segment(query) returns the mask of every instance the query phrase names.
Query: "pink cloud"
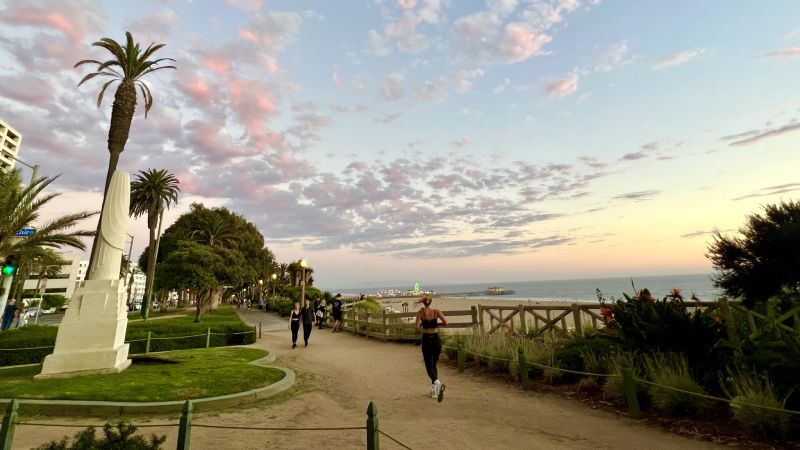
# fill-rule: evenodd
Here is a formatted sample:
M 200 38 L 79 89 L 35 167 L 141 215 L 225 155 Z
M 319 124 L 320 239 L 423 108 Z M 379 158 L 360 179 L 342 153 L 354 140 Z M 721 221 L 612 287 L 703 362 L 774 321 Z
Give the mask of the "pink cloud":
M 800 56 L 800 47 L 793 47 L 788 49 L 769 52 L 764 54 L 758 55 L 755 57 L 791 57 Z
M 506 27 L 502 38 L 498 44 L 498 49 L 507 64 L 523 61 L 540 52 L 543 45 L 551 41 L 551 37 L 545 34 L 540 33 L 536 33 L 530 25 L 522 23 L 509 23 Z
M 29 104 L 45 108 L 49 105 L 53 97 L 54 90 L 50 83 L 45 82 L 39 78 L 25 74 L 20 74 L 13 76 L 6 76 L 0 77 L 0 95 L 16 100 L 27 105 Z
M 247 41 L 252 42 L 257 42 L 258 38 L 255 33 L 251 32 L 252 31 L 244 30 L 238 27 L 238 33 L 241 38 Z
M 230 6 L 237 7 L 243 10 L 248 11 L 257 11 L 263 6 L 264 0 L 225 0 L 225 3 Z
M 334 71 L 332 78 L 333 82 L 337 87 L 341 87 L 342 85 L 342 83 L 338 76 L 339 75 L 335 72 Z
M 204 66 L 218 75 L 223 76 L 227 75 L 232 67 L 232 61 L 233 55 L 217 50 L 212 50 L 199 59 L 200 63 Z
M 565 97 L 575 92 L 577 88 L 579 76 L 574 73 L 570 73 L 565 78 L 558 80 L 552 80 L 548 82 L 545 87 L 545 95 L 549 97 Z

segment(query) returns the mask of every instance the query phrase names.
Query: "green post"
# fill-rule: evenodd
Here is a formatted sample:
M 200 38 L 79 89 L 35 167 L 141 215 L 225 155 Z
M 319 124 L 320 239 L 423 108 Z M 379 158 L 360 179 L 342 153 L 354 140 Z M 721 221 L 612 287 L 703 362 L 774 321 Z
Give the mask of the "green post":
M 465 364 L 465 353 L 466 353 L 463 348 L 463 344 L 459 343 L 457 350 L 457 355 L 458 369 L 459 373 L 463 373 Z
M 622 363 L 622 367 L 623 389 L 626 395 L 628 401 L 630 412 L 630 417 L 636 419 L 640 418 L 641 414 L 638 399 L 633 372 L 630 363 L 627 358 L 622 358 L 621 363 Z
M 734 349 L 734 355 L 738 357 L 742 356 L 742 347 L 736 332 L 734 319 L 727 299 L 723 297 L 718 299 L 718 302 L 722 316 L 723 322 L 727 335 L 729 344 Z
M 258 338 L 261 339 L 262 335 L 261 330 L 262 332 L 262 323 L 263 322 L 259 321 L 258 330 Z
M 529 372 L 523 347 L 519 345 L 518 349 L 519 365 L 519 370 L 524 391 L 530 390 Z
M 179 424 L 177 450 L 190 450 L 190 445 L 191 428 L 193 405 L 191 401 L 187 399 L 182 409 L 182 415 Z
M 367 435 L 367 450 L 379 450 L 379 424 L 377 414 L 377 408 L 373 402 L 370 402 L 367 411 L 368 418 L 366 423 Z
M 146 343 L 145 355 L 150 353 L 151 335 L 151 331 L 148 331 Z
M 208 348 L 210 347 L 211 331 L 210 327 L 208 327 L 207 332 L 206 348 Z
M 17 418 L 18 403 L 17 399 L 13 399 L 7 406 L 5 415 L 2 422 L 2 426 L 0 429 L 0 450 L 11 450 Z

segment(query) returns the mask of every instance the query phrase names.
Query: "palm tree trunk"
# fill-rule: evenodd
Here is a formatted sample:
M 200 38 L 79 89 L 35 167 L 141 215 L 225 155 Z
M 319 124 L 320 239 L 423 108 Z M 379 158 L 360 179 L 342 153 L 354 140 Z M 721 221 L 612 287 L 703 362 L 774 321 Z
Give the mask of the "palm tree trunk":
M 119 159 L 122 152 L 128 139 L 131 125 L 136 106 L 136 91 L 134 83 L 130 81 L 123 81 L 117 89 L 113 106 L 109 131 L 108 146 L 110 157 L 106 180 L 104 188 L 103 199 L 100 216 L 98 223 L 97 230 L 98 234 L 94 238 L 93 245 L 88 267 L 92 267 L 92 263 L 95 256 L 106 195 L 114 172 L 116 171 Z M 86 280 L 92 279 L 91 273 L 86 273 Z
M 154 280 L 155 269 L 159 245 L 160 243 L 161 231 L 163 219 L 163 208 L 158 217 L 158 239 L 153 235 L 154 223 L 150 230 L 150 252 L 148 256 L 148 275 L 147 282 L 149 286 L 147 290 L 148 298 L 148 309 L 145 316 L 145 321 L 152 310 L 152 288 Z M 155 246 L 152 245 L 155 240 Z

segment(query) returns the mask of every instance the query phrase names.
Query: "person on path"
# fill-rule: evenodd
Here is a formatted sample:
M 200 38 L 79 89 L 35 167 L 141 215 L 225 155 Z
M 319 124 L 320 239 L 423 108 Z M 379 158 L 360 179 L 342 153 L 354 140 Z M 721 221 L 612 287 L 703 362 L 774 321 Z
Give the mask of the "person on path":
M 294 309 L 290 312 L 289 327 L 292 333 L 292 349 L 296 348 L 296 343 L 301 319 L 301 315 L 300 306 L 299 302 L 294 302 Z
M 305 299 L 305 304 L 301 311 L 303 326 L 304 337 L 305 347 L 307 347 L 309 338 L 312 330 L 315 323 L 315 315 L 313 306 L 311 306 L 309 299 Z
M 2 324 L 0 324 L 0 330 L 4 331 L 9 329 L 15 317 L 17 311 L 16 300 L 10 300 L 6 306 L 4 310 L 2 320 Z
M 316 313 L 317 323 L 319 329 L 323 329 L 323 321 L 327 307 L 325 299 L 322 299 L 316 309 Z
M 440 310 L 431 308 L 432 298 L 430 294 L 424 294 L 422 298 L 417 303 L 425 306 L 417 312 L 415 327 L 418 329 L 422 328 L 422 351 L 427 373 L 431 380 L 431 384 L 430 393 L 432 398 L 436 398 L 440 403 L 443 399 L 445 385 L 441 383 L 438 377 L 437 363 L 441 353 L 442 345 L 438 332 L 438 326 L 448 326 L 448 321 Z
M 332 313 L 334 321 L 333 326 L 333 332 L 341 331 L 342 323 L 342 307 L 343 303 L 341 294 L 337 294 L 332 304 Z
M 27 308 L 23 308 L 20 314 L 18 319 L 17 328 L 23 327 L 23 326 L 27 325 L 27 323 L 31 315 L 28 309 Z

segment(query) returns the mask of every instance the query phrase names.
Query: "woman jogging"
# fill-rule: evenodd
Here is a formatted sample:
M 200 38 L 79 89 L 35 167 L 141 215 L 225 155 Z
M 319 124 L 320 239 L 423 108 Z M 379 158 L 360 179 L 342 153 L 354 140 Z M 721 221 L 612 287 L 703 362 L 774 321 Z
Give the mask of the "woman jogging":
M 301 316 L 300 306 L 299 302 L 294 302 L 294 308 L 291 312 L 289 322 L 289 328 L 292 333 L 292 349 L 296 348 L 296 343 L 300 326 Z
M 424 294 L 422 299 L 415 303 L 420 303 L 425 306 L 418 311 L 416 318 L 416 329 L 422 328 L 423 332 L 422 339 L 422 351 L 427 372 L 431 380 L 431 384 L 430 393 L 432 398 L 436 398 L 440 403 L 443 399 L 445 385 L 441 383 L 438 377 L 437 363 L 441 352 L 442 346 L 438 331 L 438 326 L 448 326 L 447 320 L 441 311 L 431 308 L 432 298 L 429 294 Z

